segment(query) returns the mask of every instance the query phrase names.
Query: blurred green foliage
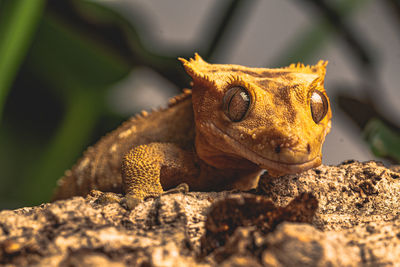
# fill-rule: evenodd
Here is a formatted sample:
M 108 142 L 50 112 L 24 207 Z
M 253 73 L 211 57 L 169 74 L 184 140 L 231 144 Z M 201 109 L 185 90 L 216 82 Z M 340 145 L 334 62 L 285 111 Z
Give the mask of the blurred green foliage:
M 369 145 L 372 152 L 378 157 L 391 159 L 394 162 L 400 162 L 400 133 L 389 127 L 386 123 L 381 120 L 377 118 L 371 118 L 368 122 L 363 131 L 364 137 Z
M 2 185 L 12 185 L 13 178 L 17 178 L 19 187 L 14 190 L 1 186 L 2 196 L 13 198 L 18 194 L 18 199 L 31 203 L 36 203 L 48 199 L 55 185 L 56 177 L 61 177 L 63 171 L 73 164 L 74 159 L 81 153 L 92 136 L 93 130 L 106 109 L 105 102 L 107 91 L 112 85 L 128 74 L 132 66 L 122 59 L 122 57 L 95 40 L 88 37 L 63 19 L 54 12 L 45 12 L 42 16 L 27 14 L 27 10 L 38 13 L 32 7 L 32 3 L 36 3 L 36 9 L 43 8 L 44 1 L 5 1 L 1 12 L 11 16 L 9 20 L 4 20 L 3 28 L 7 28 L 4 36 L 12 38 L 10 42 L 0 42 L 2 50 L 9 62 L 0 62 L 14 66 L 14 74 L 10 70 L 1 72 L 2 91 L 6 92 L 9 88 L 13 78 L 20 67 L 21 79 L 38 79 L 43 87 L 38 93 L 51 94 L 50 99 L 40 99 L 35 95 L 29 100 L 36 101 L 37 105 L 45 105 L 54 98 L 60 101 L 59 105 L 64 110 L 57 116 L 57 121 L 45 140 L 35 139 L 20 132 L 27 120 L 31 119 L 36 122 L 42 118 L 30 118 L 30 114 L 21 114 L 18 121 L 10 121 L 5 117 L 1 131 L 1 147 L 7 147 L 2 151 Z M 23 89 L 16 89 L 22 98 L 32 96 Z M 20 63 L 26 49 L 30 44 L 30 49 L 22 67 Z M 27 20 L 25 24 L 14 22 L 15 17 Z M 24 106 L 24 103 L 18 103 L 23 111 L 29 111 L 30 106 Z M 33 32 L 33 25 L 38 25 L 33 39 L 28 33 Z M 10 150 L 14 153 L 13 162 L 7 160 Z M 48 115 L 42 114 L 53 110 L 43 110 L 41 115 L 45 121 Z M 37 129 L 42 130 L 39 125 L 32 125 Z M 16 36 L 16 32 L 24 36 L 24 38 Z M 33 85 L 27 90 L 36 90 Z M 51 92 L 43 92 L 43 88 Z M 21 137 L 14 141 L 15 136 Z M 18 140 L 23 140 L 20 145 Z
M 157 54 L 144 46 L 136 29 L 143 25 L 134 25 L 114 10 L 95 2 L 79 0 L 61 1 L 27 0 L 0 0 L 0 208 L 11 208 L 19 206 L 37 204 L 48 200 L 58 178 L 62 176 L 64 171 L 72 166 L 84 149 L 126 119 L 110 110 L 106 104 L 108 94 L 114 85 L 124 79 L 131 70 L 139 66 L 149 67 L 180 88 L 188 84 L 188 79 L 176 59 L 177 56 L 189 57 L 196 51 L 211 58 L 219 45 L 228 46 L 230 42 L 225 41 L 238 10 L 248 10 L 239 14 L 242 20 L 251 15 L 247 6 L 253 5 L 257 1 L 234 0 L 226 2 L 210 16 L 211 25 L 203 36 L 209 43 L 204 47 L 191 47 L 176 55 Z M 323 16 L 317 17 L 314 27 L 300 32 L 287 49 L 276 60 L 276 66 L 298 61 L 306 61 L 325 44 L 329 37 L 340 32 L 349 32 L 344 23 L 335 23 L 335 17 Z M 383 124 L 373 124 L 373 135 L 368 134 L 370 143 L 376 143 L 377 135 L 384 144 L 389 139 L 389 147 L 398 154 L 398 147 L 391 145 L 399 140 L 395 133 L 386 130 Z M 369 0 L 341 0 L 334 3 L 331 12 L 336 12 L 342 18 L 350 15 Z M 239 30 L 235 28 L 235 35 L 240 36 Z M 377 154 L 386 157 L 387 153 Z
M 38 0 L 34 1 L 26 0 L 19 0 L 17 1 L 1 1 L 0 4 L 0 82 L 0 122 L 2 115 L 2 109 L 10 87 L 21 63 L 32 40 L 32 36 L 41 17 L 45 2 L 44 0 Z

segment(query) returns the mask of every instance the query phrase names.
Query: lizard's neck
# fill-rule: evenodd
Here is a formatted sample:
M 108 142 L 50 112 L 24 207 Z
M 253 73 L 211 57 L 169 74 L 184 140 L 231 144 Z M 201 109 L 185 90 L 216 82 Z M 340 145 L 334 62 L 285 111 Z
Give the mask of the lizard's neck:
M 220 150 L 214 145 L 210 142 L 207 139 L 202 133 L 196 130 L 195 141 L 195 146 L 196 152 L 199 158 L 209 165 L 219 169 L 228 169 L 247 170 L 251 171 L 260 170 L 259 166 L 248 160 L 238 156 L 230 154 Z

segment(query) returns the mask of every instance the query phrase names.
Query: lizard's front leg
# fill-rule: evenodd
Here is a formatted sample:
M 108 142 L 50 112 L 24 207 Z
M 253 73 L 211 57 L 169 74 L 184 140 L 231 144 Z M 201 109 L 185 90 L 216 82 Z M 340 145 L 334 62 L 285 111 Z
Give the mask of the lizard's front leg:
M 122 163 L 122 176 L 128 207 L 132 208 L 145 198 L 151 196 L 158 196 L 164 192 L 163 187 L 167 189 L 175 186 L 182 182 L 186 178 L 198 175 L 199 170 L 195 163 L 194 153 L 184 150 L 172 143 L 151 143 L 135 147 L 128 152 L 125 156 Z

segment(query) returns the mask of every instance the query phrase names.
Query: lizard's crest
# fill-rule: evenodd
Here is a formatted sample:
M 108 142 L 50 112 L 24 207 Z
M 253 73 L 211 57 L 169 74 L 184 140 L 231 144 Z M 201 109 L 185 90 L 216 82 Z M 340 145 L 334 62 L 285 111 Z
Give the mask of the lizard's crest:
M 180 59 L 186 71 L 193 79 L 192 97 L 196 128 L 196 143 L 202 138 L 214 143 L 213 147 L 221 151 L 221 155 L 232 155 L 232 157 L 241 157 L 257 164 L 275 174 L 281 174 L 290 173 L 316 166 L 321 163 L 321 149 L 325 136 L 329 132 L 331 115 L 328 98 L 325 92 L 324 83 L 327 61 L 319 61 L 315 66 L 306 66 L 300 63 L 292 64 L 287 67 L 273 69 L 263 68 L 252 68 L 238 65 L 224 64 L 210 64 L 205 61 L 196 53 L 193 60 Z M 217 151 L 205 151 L 201 157 L 206 158 L 212 154 L 208 163 L 215 166 Z
M 313 77 L 316 84 L 317 82 L 323 86 L 326 71 L 327 61 L 320 60 L 317 64 L 312 66 L 303 64 L 303 63 L 292 64 L 286 67 L 273 69 L 261 68 L 252 68 L 238 65 L 228 64 L 210 64 L 203 60 L 199 54 L 195 53 L 194 58 L 187 60 L 182 58 L 178 58 L 182 63 L 186 71 L 192 78 L 194 84 L 202 85 L 210 87 L 217 87 L 219 82 L 225 83 L 231 80 L 235 80 L 243 82 L 251 80 L 256 83 L 260 78 L 265 79 L 269 78 L 276 81 L 288 79 L 299 79 Z
M 328 63 L 327 61 L 320 60 L 316 65 L 312 66 L 308 65 L 304 65 L 303 63 L 292 64 L 287 67 L 283 68 L 284 69 L 305 73 L 318 73 L 320 77 L 321 76 L 324 77 L 326 72 L 326 67 Z
M 211 86 L 215 86 L 214 81 L 207 74 L 207 69 L 209 64 L 202 59 L 196 52 L 194 58 L 195 59 L 191 58 L 188 62 L 187 60 L 182 58 L 178 58 L 182 63 L 187 73 L 193 78 L 194 82 L 210 87 Z

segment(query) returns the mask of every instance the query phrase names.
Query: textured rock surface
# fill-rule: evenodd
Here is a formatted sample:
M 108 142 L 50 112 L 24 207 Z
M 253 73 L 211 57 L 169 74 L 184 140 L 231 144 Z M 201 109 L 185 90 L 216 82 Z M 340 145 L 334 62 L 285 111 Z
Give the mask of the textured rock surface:
M 28 265 L 63 266 L 253 266 L 400 266 L 400 256 L 400 173 L 373 162 L 362 163 L 348 162 L 338 166 L 322 166 L 297 175 L 290 175 L 276 179 L 264 175 L 260 181 L 259 192 L 271 199 L 275 205 L 285 206 L 302 192 L 312 192 L 320 203 L 311 224 L 283 222 L 271 233 L 264 233 L 255 225 L 247 225 L 236 229 L 226 243 L 200 259 L 200 239 L 205 233 L 204 225 L 208 211 L 214 201 L 228 197 L 229 192 L 211 193 L 191 192 L 187 194 L 168 194 L 156 199 L 148 199 L 129 212 L 120 202 L 120 196 L 110 193 L 94 192 L 86 198 L 78 197 L 69 200 L 46 204 L 36 207 L 0 212 L 0 264 L 24 266 Z
M 316 215 L 314 219 L 314 223 L 320 230 L 328 230 L 348 228 L 364 222 L 381 221 L 391 221 L 398 217 L 400 213 L 400 173 L 388 169 L 381 164 L 373 161 L 361 163 L 352 161 L 347 161 L 338 166 L 321 166 L 298 175 L 292 175 L 276 178 L 272 178 L 264 175 L 260 181 L 259 186 L 260 190 L 268 197 L 272 199 L 277 205 L 286 205 L 295 196 L 302 192 L 313 192 L 319 201 L 319 207 Z

